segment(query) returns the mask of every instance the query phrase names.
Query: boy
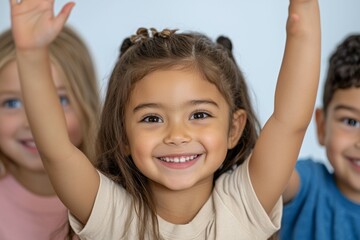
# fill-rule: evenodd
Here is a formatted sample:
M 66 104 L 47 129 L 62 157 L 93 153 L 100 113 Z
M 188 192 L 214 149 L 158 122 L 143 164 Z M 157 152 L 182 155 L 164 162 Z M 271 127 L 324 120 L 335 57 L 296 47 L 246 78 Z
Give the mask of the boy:
M 290 182 L 283 195 L 285 205 L 280 235 L 282 239 L 337 239 L 360 240 L 360 234 L 360 35 L 353 35 L 346 38 L 337 48 L 330 59 L 328 72 L 323 95 L 323 109 L 316 109 L 316 119 L 318 140 L 321 145 L 325 147 L 328 159 L 334 171 L 330 173 L 324 165 L 310 160 L 298 161 L 296 168 L 292 175 Z

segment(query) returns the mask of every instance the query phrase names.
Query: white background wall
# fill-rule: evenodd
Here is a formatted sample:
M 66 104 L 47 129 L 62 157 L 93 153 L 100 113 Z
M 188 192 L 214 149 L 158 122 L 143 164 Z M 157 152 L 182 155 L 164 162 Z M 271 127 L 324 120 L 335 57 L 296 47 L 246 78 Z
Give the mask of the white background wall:
M 272 112 L 275 85 L 282 57 L 285 40 L 285 24 L 287 17 L 288 0 L 184 0 L 180 1 L 150 0 L 133 0 L 129 1 L 113 0 L 77 0 L 73 12 L 68 21 L 86 40 L 94 58 L 96 65 L 101 88 L 105 91 L 106 83 L 118 53 L 118 47 L 124 38 L 134 33 L 138 27 L 154 27 L 160 30 L 164 28 L 172 28 L 202 32 L 215 39 L 218 35 L 226 35 L 232 39 L 234 47 L 234 54 L 249 84 L 255 106 L 262 125 Z M 321 106 L 322 85 L 327 66 L 327 59 L 337 44 L 347 35 L 353 33 L 360 33 L 360 0 L 320 0 L 322 27 L 322 63 L 320 88 L 317 102 L 317 106 Z M 325 159 L 324 150 L 317 144 L 314 121 L 309 128 L 300 153 L 301 157 L 313 156 L 318 159 Z M 0 0 L 0 32 L 10 26 L 9 5 L 9 0 Z M 58 12 L 66 0 L 57 0 L 55 5 Z

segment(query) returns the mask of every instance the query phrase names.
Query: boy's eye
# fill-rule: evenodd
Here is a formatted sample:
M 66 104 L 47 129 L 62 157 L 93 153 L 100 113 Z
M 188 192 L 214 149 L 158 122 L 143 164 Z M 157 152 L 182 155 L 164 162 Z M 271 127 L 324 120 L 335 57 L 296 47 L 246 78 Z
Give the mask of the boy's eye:
M 60 102 L 62 106 L 66 106 L 70 105 L 70 102 L 68 97 L 66 96 L 59 96 Z
M 163 121 L 160 117 L 153 115 L 149 115 L 151 116 L 148 116 L 142 119 L 141 122 L 156 123 L 162 123 Z
M 360 126 L 360 122 L 357 120 L 350 118 L 346 118 L 342 120 L 343 123 L 348 126 L 355 127 L 359 128 Z
M 21 101 L 18 99 L 9 99 L 5 101 L 4 100 L 3 106 L 6 108 L 20 108 L 22 105 Z
M 198 119 L 202 119 L 210 117 L 210 114 L 209 114 L 205 112 L 197 112 L 193 114 L 192 115 L 190 118 L 191 120 Z

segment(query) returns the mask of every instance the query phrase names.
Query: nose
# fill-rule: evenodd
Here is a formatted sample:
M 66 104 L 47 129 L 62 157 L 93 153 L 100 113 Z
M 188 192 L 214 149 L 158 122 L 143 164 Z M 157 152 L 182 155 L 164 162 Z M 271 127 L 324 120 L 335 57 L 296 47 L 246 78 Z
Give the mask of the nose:
M 173 145 L 180 145 L 186 143 L 188 143 L 191 139 L 190 134 L 189 136 L 187 126 L 183 123 L 173 123 L 168 127 L 166 137 L 165 135 L 164 141 L 166 144 Z
M 360 149 L 360 139 L 355 143 L 355 147 L 358 149 Z

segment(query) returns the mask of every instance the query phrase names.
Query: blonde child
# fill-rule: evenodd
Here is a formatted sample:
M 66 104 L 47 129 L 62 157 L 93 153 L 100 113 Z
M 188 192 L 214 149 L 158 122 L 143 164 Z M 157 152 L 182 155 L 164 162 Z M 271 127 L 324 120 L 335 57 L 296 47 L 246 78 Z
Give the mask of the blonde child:
M 284 194 L 285 205 L 284 210 L 283 227 L 281 231 L 281 239 L 340 239 L 355 240 L 360 239 L 360 34 L 354 34 L 347 37 L 339 44 L 329 60 L 329 65 L 323 93 L 323 107 L 316 110 L 317 135 L 319 143 L 325 147 L 328 160 L 334 170 L 329 172 L 325 165 L 310 159 L 302 159 L 298 161 L 290 182 Z
M 45 167 L 58 194 L 70 211 L 70 219 L 72 226 L 82 239 L 266 239 L 279 229 L 282 207 L 281 197 L 294 167 L 303 138 L 312 114 L 318 85 L 320 57 L 320 24 L 317 0 L 291 0 L 290 4 L 284 60 L 280 73 L 276 92 L 274 113 L 265 125 L 255 145 L 256 133 L 255 123 L 244 82 L 238 69 L 226 50 L 201 34 L 193 33 L 177 33 L 172 30 L 161 31 L 141 29 L 131 39 L 133 43 L 119 59 L 109 81 L 97 142 L 97 171 L 84 155 L 69 141 L 62 111 L 58 103 L 51 79 L 47 47 L 61 29 L 72 9 L 73 3 L 66 4 L 57 16 L 53 15 L 53 0 L 23 0 L 20 4 L 15 0 L 11 0 L 12 25 L 17 47 L 17 54 L 26 109 L 37 145 L 41 151 Z M 45 113 L 49 113 L 47 119 L 39 117 Z
M 43 166 L 40 156 L 41 150 L 36 147 L 25 112 L 18 71 L 18 63 L 16 59 L 15 43 L 10 30 L 0 34 L 0 162 L 4 164 L 2 177 L 0 181 L 0 239 L 9 240 L 35 240 L 64 239 L 71 234 L 68 224 L 67 209 L 56 195 Z M 49 51 L 51 71 L 56 88 L 57 101 L 61 103 L 62 108 L 65 114 L 66 126 L 65 130 L 70 140 L 79 150 L 84 152 L 89 158 L 93 159 L 94 138 L 97 125 L 99 102 L 94 67 L 87 48 L 79 35 L 68 27 L 64 27 L 57 37 L 49 46 Z M 47 118 L 48 113 L 44 113 L 38 117 Z M 36 76 L 29 76 L 35 80 Z M 57 148 L 62 149 L 61 144 Z

